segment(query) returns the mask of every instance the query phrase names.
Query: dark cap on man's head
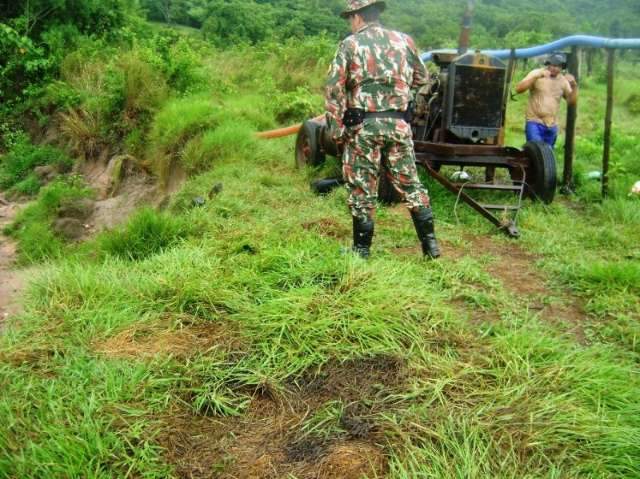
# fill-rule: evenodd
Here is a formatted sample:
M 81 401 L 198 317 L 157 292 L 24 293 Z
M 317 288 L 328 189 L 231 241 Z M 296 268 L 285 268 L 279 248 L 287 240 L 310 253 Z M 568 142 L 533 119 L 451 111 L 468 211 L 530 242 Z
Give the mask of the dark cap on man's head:
M 563 68 L 566 68 L 567 62 L 566 64 L 566 59 L 565 55 L 559 53 L 555 53 L 555 54 L 550 55 L 545 62 L 545 65 L 550 65 L 559 66 Z

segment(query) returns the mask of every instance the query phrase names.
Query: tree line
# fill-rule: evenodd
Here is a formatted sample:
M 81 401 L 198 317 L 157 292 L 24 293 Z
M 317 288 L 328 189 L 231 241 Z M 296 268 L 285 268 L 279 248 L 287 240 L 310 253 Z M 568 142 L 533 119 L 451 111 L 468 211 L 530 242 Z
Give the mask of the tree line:
M 256 43 L 267 39 L 311 36 L 323 33 L 336 38 L 347 33 L 346 24 L 337 16 L 344 6 L 344 0 L 309 0 L 302 2 L 295 0 L 141 0 L 141 5 L 149 19 L 169 23 L 181 24 L 201 29 L 206 38 L 224 45 L 240 42 Z M 533 2 L 526 0 L 481 0 L 477 2 L 474 30 L 474 45 L 481 47 L 525 46 L 570 34 L 580 33 L 619 37 L 640 37 L 640 3 L 635 0 L 540 0 Z M 458 36 L 461 16 L 467 0 L 403 0 L 388 3 L 389 7 L 384 17 L 385 22 L 414 36 L 422 48 L 454 46 Z
M 101 38 L 106 44 L 124 39 L 131 41 L 145 29 L 145 20 L 193 27 L 195 34 L 220 48 L 225 48 L 307 37 L 323 36 L 333 41 L 348 34 L 348 24 L 338 16 L 344 7 L 344 0 L 7 0 L 0 0 L 0 109 L 12 108 L 10 100 L 29 96 L 31 87 L 54 75 L 63 58 L 83 38 Z M 475 47 L 518 47 L 541 43 L 572 33 L 585 33 L 619 37 L 640 37 L 640 3 L 636 0 L 508 0 L 478 0 L 472 40 Z M 384 23 L 413 35 L 422 50 L 456 46 L 466 0 L 396 0 L 388 2 L 389 6 L 383 17 Z

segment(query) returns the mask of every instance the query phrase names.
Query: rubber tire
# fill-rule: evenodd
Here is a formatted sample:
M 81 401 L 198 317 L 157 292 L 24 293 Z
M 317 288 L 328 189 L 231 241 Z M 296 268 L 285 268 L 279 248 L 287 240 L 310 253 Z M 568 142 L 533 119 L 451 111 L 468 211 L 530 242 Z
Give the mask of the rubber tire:
M 533 141 L 525 144 L 523 149 L 530 162 L 530 167 L 526 170 L 528 188 L 527 189 L 527 194 L 533 201 L 540 200 L 547 204 L 551 204 L 555 196 L 557 185 L 557 176 L 556 161 L 554 151 L 547 143 Z
M 308 166 L 316 167 L 322 165 L 325 161 L 326 157 L 320 148 L 320 136 L 323 132 L 324 127 L 316 122 L 310 121 L 305 121 L 299 131 L 296 140 L 295 155 L 296 167 L 301 169 Z

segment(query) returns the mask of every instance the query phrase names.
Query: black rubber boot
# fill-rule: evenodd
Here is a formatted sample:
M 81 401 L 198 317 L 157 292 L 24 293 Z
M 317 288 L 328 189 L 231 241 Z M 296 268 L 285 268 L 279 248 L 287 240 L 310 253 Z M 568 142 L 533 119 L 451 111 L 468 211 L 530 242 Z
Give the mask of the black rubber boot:
M 328 178 L 326 179 L 318 180 L 311 183 L 311 188 L 313 192 L 319 195 L 326 195 L 330 193 L 336 188 L 344 184 L 343 180 L 339 178 Z
M 371 218 L 364 221 L 356 217 L 353 217 L 353 251 L 363 258 L 367 259 L 370 255 L 370 248 L 372 243 L 374 232 L 374 222 Z
M 430 208 L 423 208 L 417 211 L 412 211 L 411 214 L 418 237 L 421 243 L 424 256 L 433 259 L 440 257 L 441 253 L 437 242 L 434 230 L 434 223 L 432 211 Z

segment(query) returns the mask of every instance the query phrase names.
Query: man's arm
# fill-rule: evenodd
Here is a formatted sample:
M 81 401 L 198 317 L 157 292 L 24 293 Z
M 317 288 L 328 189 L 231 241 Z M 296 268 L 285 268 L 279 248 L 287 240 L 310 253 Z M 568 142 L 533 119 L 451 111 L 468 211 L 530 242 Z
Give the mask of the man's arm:
M 567 81 L 570 88 L 566 89 L 564 93 L 564 96 L 568 104 L 573 106 L 577 104 L 578 94 L 578 87 L 577 82 L 575 78 L 572 74 L 565 74 L 564 76 Z
M 532 89 L 536 81 L 549 75 L 548 70 L 544 69 L 536 69 L 529 73 L 522 81 L 517 84 L 515 89 L 517 94 L 523 93 Z
M 409 53 L 408 64 L 413 66 L 413 79 L 411 89 L 414 94 L 414 98 L 418 90 L 429 83 L 429 74 L 419 54 L 412 38 L 407 35 L 407 43 L 409 47 Z
M 346 85 L 348 77 L 348 55 L 346 42 L 342 42 L 339 46 L 334 59 L 329 69 L 328 77 L 325 89 L 325 104 L 327 123 L 330 133 L 334 140 L 339 140 L 342 136 L 344 132 L 343 118 L 347 107 Z

